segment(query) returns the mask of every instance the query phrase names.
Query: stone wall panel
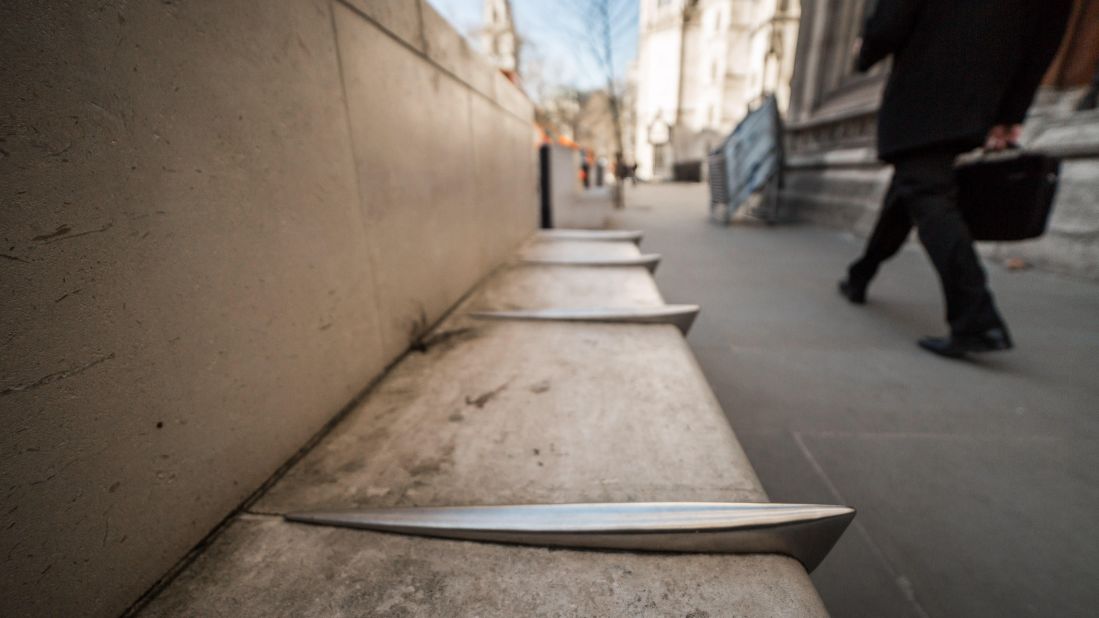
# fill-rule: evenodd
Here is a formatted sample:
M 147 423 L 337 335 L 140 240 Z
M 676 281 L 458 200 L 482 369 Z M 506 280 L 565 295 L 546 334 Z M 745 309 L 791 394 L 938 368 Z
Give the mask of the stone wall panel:
M 422 55 L 416 2 L 354 2 L 355 10 L 336 0 L 257 4 L 240 0 L 158 3 L 77 0 L 50 4 L 18 0 L 0 5 L 0 201 L 1 411 L 9 429 L 0 436 L 0 480 L 5 488 L 0 521 L 0 615 L 115 615 L 133 602 L 403 352 L 416 331 L 437 318 L 533 230 L 538 208 L 534 192 L 517 193 L 478 183 L 531 174 L 518 149 L 485 150 L 487 175 L 475 179 L 470 143 L 472 98 L 490 101 Z M 481 123 L 519 126 L 522 120 L 492 102 Z M 498 216 L 505 223 L 494 235 L 483 228 Z

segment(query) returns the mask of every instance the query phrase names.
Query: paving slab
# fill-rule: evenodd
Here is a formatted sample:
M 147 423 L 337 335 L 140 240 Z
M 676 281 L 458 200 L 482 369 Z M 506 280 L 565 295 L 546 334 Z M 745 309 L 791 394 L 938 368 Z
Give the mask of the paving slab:
M 861 506 L 860 522 L 891 565 L 900 565 L 908 586 L 917 592 L 917 600 L 929 615 L 989 616 L 1009 614 L 1023 616 L 1092 616 L 1099 603 L 1099 590 L 1094 579 L 1079 575 L 1095 572 L 1099 538 L 1094 532 L 1095 513 L 1099 512 L 1099 469 L 1074 465 L 1099 451 L 1099 440 L 1032 435 L 1010 438 L 957 434 L 837 432 L 802 435 L 802 444 L 845 497 Z M 919 526 L 897 525 L 915 516 L 921 520 Z M 1041 488 L 1042 500 L 1033 500 L 1034 488 Z M 862 457 L 875 462 L 872 467 L 857 463 Z
M 827 608 L 832 615 L 838 617 L 865 616 L 869 618 L 884 616 L 891 618 L 927 618 L 928 613 L 914 602 L 912 582 L 881 554 L 881 549 L 865 531 L 863 512 L 867 505 L 859 504 L 860 514 L 829 554 L 828 559 L 812 572 L 812 579 L 819 589 L 833 591 L 831 596 L 824 596 Z M 743 443 L 772 500 L 779 502 L 795 500 L 816 503 L 832 503 L 837 499 L 818 475 L 793 436 L 787 431 L 740 431 L 737 436 Z

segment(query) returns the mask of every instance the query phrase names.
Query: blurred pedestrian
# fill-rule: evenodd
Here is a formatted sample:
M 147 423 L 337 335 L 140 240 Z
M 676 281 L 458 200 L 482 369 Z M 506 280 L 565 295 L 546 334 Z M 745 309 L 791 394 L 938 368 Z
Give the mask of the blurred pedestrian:
M 849 267 L 847 277 L 840 282 L 840 292 L 854 304 L 865 303 L 867 287 L 883 262 L 899 252 L 914 225 L 938 276 L 944 293 L 949 336 L 920 338 L 919 346 L 947 357 L 1013 348 L 1012 339 L 988 289 L 986 276 L 956 202 L 953 166 L 957 155 L 982 145 L 993 151 L 1015 146 L 1025 116 L 1041 80 L 1059 46 L 1071 7 L 1071 0 L 878 0 L 868 15 L 857 48 L 857 70 L 864 72 L 890 55 L 894 61 L 878 115 L 878 158 L 893 165 L 894 173 L 877 222 L 862 256 Z

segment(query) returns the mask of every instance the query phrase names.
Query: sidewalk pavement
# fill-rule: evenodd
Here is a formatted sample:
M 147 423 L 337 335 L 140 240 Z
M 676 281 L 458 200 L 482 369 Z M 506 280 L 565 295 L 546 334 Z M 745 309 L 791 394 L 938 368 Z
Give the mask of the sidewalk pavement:
M 857 506 L 860 516 L 813 578 L 834 616 L 1089 616 L 1099 604 L 1099 534 L 1095 526 L 1099 494 L 1099 284 L 1035 271 L 1011 272 L 987 263 L 993 291 L 1014 333 L 1017 350 L 970 361 L 948 361 L 919 350 L 913 342 L 923 334 L 943 334 L 941 298 L 933 271 L 917 245 L 884 267 L 865 307 L 849 306 L 835 291 L 836 281 L 861 248 L 861 240 L 843 232 L 805 225 L 721 227 L 708 223 L 705 185 L 648 185 L 627 191 L 627 209 L 614 217 L 613 225 L 646 230 L 645 249 L 665 255 L 656 279 L 668 303 L 699 303 L 703 310 L 688 339 L 761 480 L 773 501 L 839 503 Z

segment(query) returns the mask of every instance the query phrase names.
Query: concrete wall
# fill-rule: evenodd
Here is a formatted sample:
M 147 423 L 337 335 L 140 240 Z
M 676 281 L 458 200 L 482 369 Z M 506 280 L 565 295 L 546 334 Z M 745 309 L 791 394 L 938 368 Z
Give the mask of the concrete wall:
M 0 615 L 112 615 L 126 608 L 400 354 L 409 343 L 535 228 L 538 215 L 530 104 L 517 89 L 491 69 L 421 0 L 305 0 L 256 4 L 248 0 L 15 2 L 0 4 L 0 256 L 0 410 L 6 429 L 0 436 Z

